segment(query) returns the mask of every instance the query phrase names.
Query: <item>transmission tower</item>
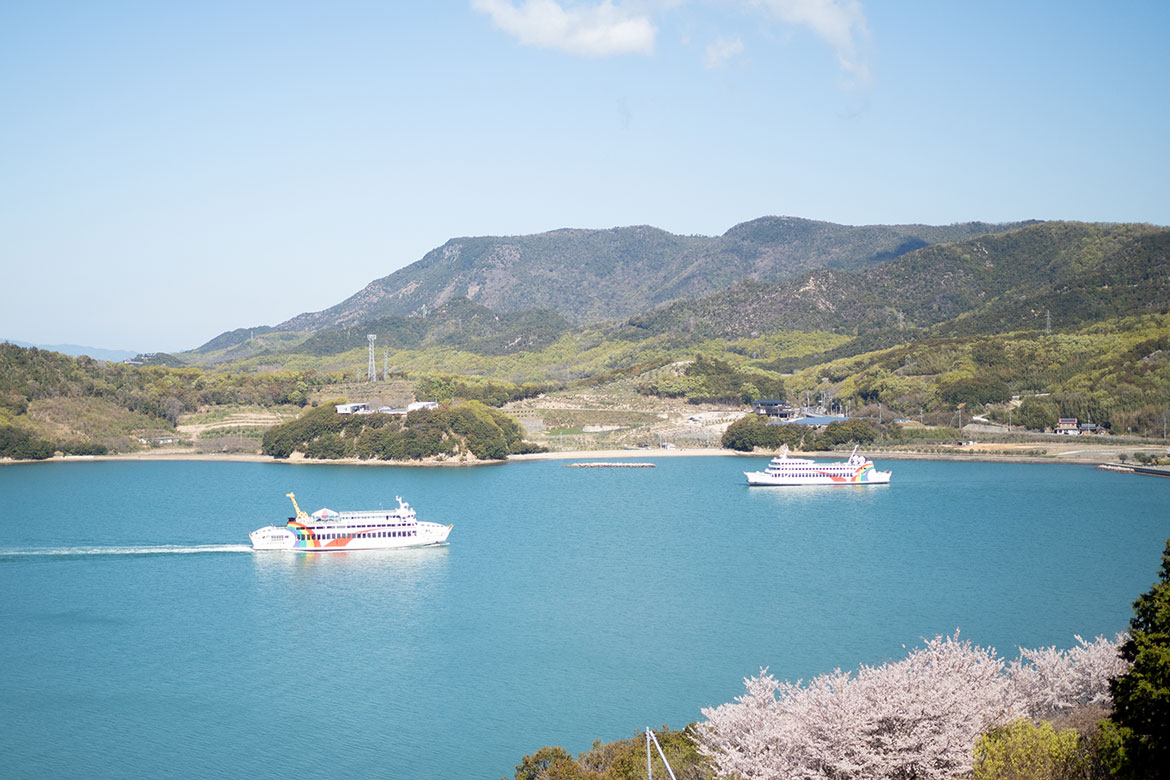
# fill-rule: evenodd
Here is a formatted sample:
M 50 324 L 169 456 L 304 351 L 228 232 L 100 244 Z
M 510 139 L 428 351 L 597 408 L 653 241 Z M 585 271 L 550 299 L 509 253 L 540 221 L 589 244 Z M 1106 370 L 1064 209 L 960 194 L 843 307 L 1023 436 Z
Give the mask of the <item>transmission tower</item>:
M 368 375 L 369 381 L 373 382 L 376 378 L 376 372 L 374 350 L 374 343 L 376 339 L 376 334 L 368 334 L 367 337 L 369 344 Z

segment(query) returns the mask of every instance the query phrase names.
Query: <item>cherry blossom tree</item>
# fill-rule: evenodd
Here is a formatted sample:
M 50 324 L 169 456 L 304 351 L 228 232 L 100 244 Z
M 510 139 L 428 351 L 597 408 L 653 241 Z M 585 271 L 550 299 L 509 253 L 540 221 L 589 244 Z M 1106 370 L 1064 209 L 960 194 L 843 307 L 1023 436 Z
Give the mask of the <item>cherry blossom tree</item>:
M 1019 718 L 1061 712 L 1081 704 L 1099 704 L 1108 694 L 1108 679 L 1126 668 L 1117 658 L 1117 643 L 1100 638 L 1069 650 L 1021 650 L 1020 659 L 1008 665 L 993 650 L 978 647 L 955 635 L 933 638 L 902 660 L 878 666 L 862 666 L 854 673 L 836 670 L 805 683 L 779 682 L 765 670 L 745 681 L 746 693 L 728 704 L 702 710 L 706 721 L 698 725 L 701 751 L 712 759 L 721 775 L 738 775 L 747 780 L 767 778 L 800 778 L 804 780 L 847 780 L 877 778 L 897 780 L 947 780 L 971 772 L 975 742 L 987 729 L 1003 726 Z
M 1066 713 L 1080 706 L 1108 707 L 1111 703 L 1109 680 L 1127 672 L 1129 665 L 1120 655 L 1119 647 L 1128 636 L 1123 633 L 1110 640 L 1100 636 L 1088 643 L 1080 636 L 1075 636 L 1078 645 L 1067 650 L 1051 647 L 1036 649 L 1020 649 L 1020 658 L 1009 666 L 1009 673 L 1032 718 L 1047 718 Z

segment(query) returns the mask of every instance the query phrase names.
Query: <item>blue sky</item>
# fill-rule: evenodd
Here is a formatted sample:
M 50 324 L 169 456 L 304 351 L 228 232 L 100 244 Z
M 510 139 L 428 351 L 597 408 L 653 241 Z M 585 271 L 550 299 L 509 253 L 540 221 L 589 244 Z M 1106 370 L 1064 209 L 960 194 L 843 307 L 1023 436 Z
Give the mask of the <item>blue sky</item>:
M 269 323 L 332 305 L 453 237 L 651 224 L 678 233 L 720 234 L 738 222 L 775 213 L 851 224 L 1062 219 L 1170 223 L 1170 3 L 925 3 L 836 0 L 606 0 L 457 0 L 407 4 L 376 2 L 4 2 L 0 7 L 0 253 L 5 289 L 0 338 L 154 351 L 190 349 L 227 329 Z

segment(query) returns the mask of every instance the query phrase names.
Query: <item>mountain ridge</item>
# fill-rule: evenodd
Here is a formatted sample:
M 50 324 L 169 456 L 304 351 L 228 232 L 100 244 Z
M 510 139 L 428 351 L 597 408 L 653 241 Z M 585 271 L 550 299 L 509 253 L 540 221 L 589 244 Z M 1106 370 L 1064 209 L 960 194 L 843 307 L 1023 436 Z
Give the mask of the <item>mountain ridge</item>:
M 1166 277 L 1159 273 L 1170 259 L 1170 229 L 1147 225 L 1058 222 L 1039 222 L 1008 232 L 922 248 L 870 269 L 863 280 L 854 272 L 825 268 L 777 284 L 744 280 L 723 291 L 698 299 L 677 301 L 627 320 L 629 327 L 646 335 L 685 332 L 699 337 L 737 339 L 775 330 L 822 330 L 840 333 L 855 333 L 874 328 L 934 328 L 945 334 L 1006 331 L 1036 327 L 1047 311 L 1061 311 L 1064 325 L 1085 324 L 1093 319 L 1144 310 L 1170 299 Z M 1109 278 L 1127 281 L 1124 290 L 1109 285 Z
M 733 226 L 720 237 L 681 236 L 647 225 L 604 229 L 565 228 L 524 236 L 454 237 L 410 265 L 375 280 L 342 302 L 321 311 L 300 314 L 274 327 L 282 331 L 307 331 L 343 326 L 386 315 L 418 315 L 459 296 L 502 313 L 531 309 L 551 309 L 576 325 L 626 318 L 675 299 L 697 297 L 719 291 L 743 279 L 777 282 L 816 267 L 852 269 L 880 263 L 925 246 L 1014 229 L 1028 222 L 996 224 L 973 222 L 944 226 L 916 225 L 850 226 L 795 217 L 762 217 Z

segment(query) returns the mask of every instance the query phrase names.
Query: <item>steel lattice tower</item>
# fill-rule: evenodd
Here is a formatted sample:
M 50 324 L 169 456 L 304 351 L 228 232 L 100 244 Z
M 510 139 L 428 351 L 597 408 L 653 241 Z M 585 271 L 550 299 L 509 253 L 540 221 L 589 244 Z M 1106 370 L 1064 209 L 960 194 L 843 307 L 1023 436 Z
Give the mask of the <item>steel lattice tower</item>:
M 376 339 L 376 334 L 368 334 L 367 337 L 369 344 L 368 375 L 369 381 L 375 381 L 376 377 L 376 372 L 374 350 L 374 343 Z

